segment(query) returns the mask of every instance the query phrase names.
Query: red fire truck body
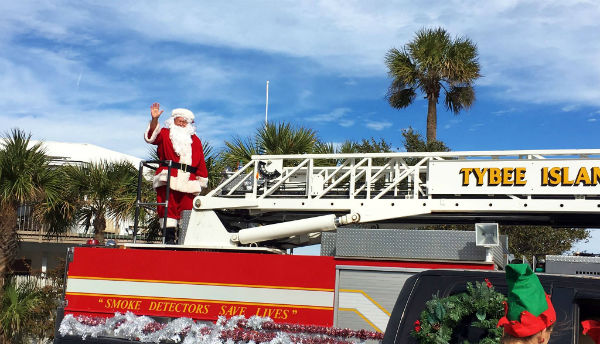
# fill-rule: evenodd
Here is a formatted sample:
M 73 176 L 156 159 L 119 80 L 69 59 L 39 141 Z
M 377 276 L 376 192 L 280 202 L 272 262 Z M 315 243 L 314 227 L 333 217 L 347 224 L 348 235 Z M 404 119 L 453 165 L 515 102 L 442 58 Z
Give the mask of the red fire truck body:
M 278 322 L 333 326 L 335 311 L 352 312 L 360 316 L 376 330 L 383 331 L 382 322 L 372 318 L 370 312 L 363 310 L 360 304 L 347 303 L 336 309 L 336 297 L 343 293 L 354 293 L 369 301 L 389 318 L 390 308 L 382 306 L 364 290 L 336 290 L 336 267 L 353 266 L 357 268 L 418 270 L 439 268 L 450 269 L 494 269 L 494 264 L 487 263 L 429 262 L 341 259 L 328 256 L 307 256 L 252 253 L 189 251 L 146 249 L 132 249 L 77 247 L 72 252 L 72 259 L 68 267 L 65 314 L 113 317 L 115 312 L 132 312 L 136 314 L 160 317 L 187 317 L 200 320 L 214 321 L 220 316 L 232 317 L 237 315 L 269 317 Z

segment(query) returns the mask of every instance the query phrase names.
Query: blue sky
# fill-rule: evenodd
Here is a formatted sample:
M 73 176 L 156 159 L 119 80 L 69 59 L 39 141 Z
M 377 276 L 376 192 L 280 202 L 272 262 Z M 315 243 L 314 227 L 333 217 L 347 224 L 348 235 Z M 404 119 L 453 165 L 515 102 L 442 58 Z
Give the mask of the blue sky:
M 373 137 L 386 139 L 396 147 L 402 146 L 400 131 L 410 126 L 424 134 L 426 103 L 421 97 L 405 110 L 391 109 L 384 98 L 389 82 L 384 61 L 386 51 L 410 41 L 419 28 L 443 26 L 454 36 L 467 36 L 477 43 L 483 75 L 476 83 L 477 102 L 469 111 L 456 116 L 438 108 L 438 138 L 454 150 L 540 149 L 555 148 L 597 148 L 596 139 L 600 123 L 600 4 L 596 1 L 433 1 L 426 3 L 411 1 L 241 1 L 219 2 L 185 1 L 2 1 L 0 7 L 3 18 L 0 22 L 0 129 L 19 127 L 31 133 L 35 139 L 91 143 L 144 158 L 149 150 L 141 136 L 149 117 L 149 105 L 157 100 L 167 111 L 180 106 L 195 112 L 199 136 L 218 147 L 235 135 L 249 136 L 264 119 L 265 83 L 270 80 L 269 120 L 288 121 L 316 129 L 323 140 L 332 142 Z

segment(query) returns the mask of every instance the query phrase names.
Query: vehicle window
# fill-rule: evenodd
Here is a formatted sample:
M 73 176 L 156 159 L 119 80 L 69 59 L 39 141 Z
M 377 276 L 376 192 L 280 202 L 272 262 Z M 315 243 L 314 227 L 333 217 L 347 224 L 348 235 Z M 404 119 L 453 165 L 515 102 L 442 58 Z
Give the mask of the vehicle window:
M 573 326 L 574 322 L 574 308 L 573 306 L 575 291 L 572 287 L 555 287 L 549 289 L 550 285 L 546 285 L 546 292 L 550 291 L 552 303 L 556 312 L 556 316 L 557 320 L 553 330 L 549 344 L 572 343 L 574 342 L 574 330 Z
M 577 303 L 579 311 L 578 337 L 577 343 L 584 344 L 595 344 L 591 337 L 582 334 L 583 329 L 581 325 L 581 321 L 588 320 L 595 320 L 600 321 L 600 299 L 577 299 Z
M 450 344 L 467 342 L 470 343 L 478 343 L 488 336 L 487 330 L 470 325 L 477 320 L 475 313 L 469 317 L 464 317 L 454 330 Z M 467 291 L 466 285 L 467 281 L 463 280 L 459 280 L 454 282 L 447 291 L 446 296 L 456 295 Z M 491 282 L 497 292 L 499 292 L 506 296 L 507 288 L 503 280 L 499 280 L 492 278 Z M 482 282 L 486 281 L 482 278 L 481 280 L 477 280 L 478 282 Z

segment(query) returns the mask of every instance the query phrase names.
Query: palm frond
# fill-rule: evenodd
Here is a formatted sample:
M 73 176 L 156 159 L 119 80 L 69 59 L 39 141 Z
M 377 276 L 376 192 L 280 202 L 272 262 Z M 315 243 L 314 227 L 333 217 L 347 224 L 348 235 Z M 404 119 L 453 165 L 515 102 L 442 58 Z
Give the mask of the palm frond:
M 232 168 L 236 167 L 239 164 L 244 164 L 250 161 L 252 155 L 259 154 L 259 147 L 254 138 L 247 138 L 243 139 L 239 137 L 234 137 L 232 141 L 225 141 L 226 148 L 223 154 L 223 159 L 226 165 Z
M 404 108 L 412 104 L 416 98 L 416 92 L 414 88 L 403 88 L 397 87 L 394 82 L 390 87 L 386 96 L 390 105 L 394 108 Z
M 19 129 L 14 129 L 10 132 L 5 134 L 4 141 L 2 145 L 2 152 L 0 163 L 0 168 L 2 177 L 0 183 L 0 201 L 4 203 L 8 202 L 13 204 L 13 205 L 40 198 L 44 190 L 44 185 L 40 183 L 46 180 L 44 176 L 48 171 L 49 158 L 46 154 L 44 149 L 41 143 L 30 144 L 31 134 L 27 134 L 23 131 Z
M 474 102 L 475 98 L 475 93 L 473 87 L 469 86 L 462 87 L 456 86 L 452 86 L 446 94 L 445 99 L 445 105 L 446 109 L 451 111 L 455 114 L 458 114 L 461 110 L 470 108 Z
M 316 132 L 312 129 L 303 127 L 294 126 L 289 123 L 281 122 L 274 124 L 270 123 L 262 127 L 257 130 L 257 144 L 263 149 L 266 154 L 301 154 L 311 152 L 317 140 Z
M 208 141 L 202 141 L 201 139 L 204 154 L 206 167 L 208 172 L 208 187 L 206 191 L 210 190 L 216 187 L 222 180 L 224 176 L 223 173 L 226 167 L 222 157 L 222 153 L 215 150 L 214 146 Z
M 7 342 L 18 344 L 27 342 L 26 334 L 30 329 L 26 327 L 28 323 L 35 315 L 35 311 L 38 306 L 43 303 L 41 292 L 32 283 L 24 283 L 17 286 L 15 282 L 11 280 L 3 287 L 3 292 L 0 299 L 0 327 Z
M 137 196 L 137 182 L 138 170 L 129 162 L 125 161 L 117 162 L 102 161 L 98 162 L 74 166 L 66 166 L 65 171 L 72 192 L 78 195 L 78 208 L 76 219 L 86 227 L 86 231 L 93 225 L 95 233 L 106 227 L 105 218 L 109 218 L 116 222 L 133 217 L 135 209 L 135 200 Z

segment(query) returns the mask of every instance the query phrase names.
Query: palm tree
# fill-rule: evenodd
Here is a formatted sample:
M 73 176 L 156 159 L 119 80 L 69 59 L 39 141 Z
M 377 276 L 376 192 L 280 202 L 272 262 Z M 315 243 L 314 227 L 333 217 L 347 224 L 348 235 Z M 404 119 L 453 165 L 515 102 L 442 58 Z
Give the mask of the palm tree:
M 317 134 L 313 129 L 293 126 L 289 123 L 280 122 L 282 123 L 274 124 L 269 123 L 262 127 L 258 128 L 254 137 L 243 139 L 238 137 L 234 138 L 232 142 L 228 141 L 225 142 L 226 148 L 223 154 L 223 159 L 226 165 L 230 167 L 234 167 L 238 164 L 244 164 L 251 160 L 251 155 L 262 154 L 300 154 L 312 152 L 317 142 Z
M 99 161 L 101 162 L 66 167 L 67 182 L 74 194 L 78 195 L 76 219 L 84 225 L 87 232 L 91 226 L 97 240 L 103 242 L 107 219 L 111 219 L 117 222 L 130 217 L 134 212 L 137 183 L 137 170 L 129 161 L 117 162 Z
M 8 267 L 16 255 L 17 243 L 17 208 L 24 203 L 43 204 L 49 207 L 57 206 L 61 190 L 61 184 L 57 171 L 49 166 L 50 158 L 46 155 L 41 143 L 32 144 L 30 141 L 31 135 L 19 129 L 14 129 L 4 135 L 4 139 L 0 144 L 0 279 L 4 277 Z
M 29 343 L 29 337 L 33 335 L 36 329 L 33 325 L 34 320 L 39 320 L 38 308 L 44 303 L 43 295 L 40 289 L 30 282 L 24 283 L 17 285 L 12 279 L 2 287 L 3 292 L 0 296 L 0 330 L 1 334 L 0 339 L 2 343 Z
M 388 68 L 388 75 L 393 79 L 387 94 L 387 98 L 391 106 L 398 109 L 404 108 L 413 103 L 419 90 L 424 94 L 428 101 L 427 124 L 427 142 L 436 141 L 437 114 L 437 105 L 441 89 L 445 93 L 445 108 L 457 115 L 461 110 L 470 108 L 475 100 L 475 95 L 473 83 L 480 75 L 480 67 L 478 61 L 477 47 L 469 38 L 459 37 L 452 40 L 448 32 L 441 28 L 435 29 L 422 29 L 417 32 L 415 38 L 400 50 L 393 48 L 389 50 L 385 57 L 385 61 Z

